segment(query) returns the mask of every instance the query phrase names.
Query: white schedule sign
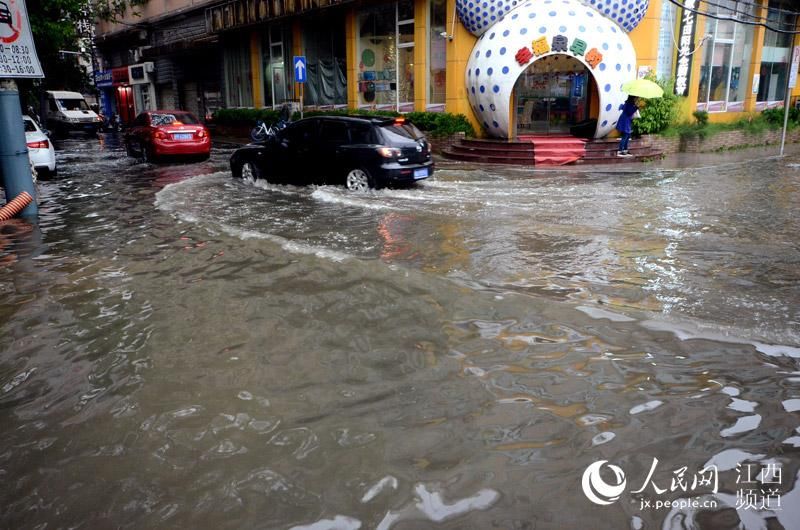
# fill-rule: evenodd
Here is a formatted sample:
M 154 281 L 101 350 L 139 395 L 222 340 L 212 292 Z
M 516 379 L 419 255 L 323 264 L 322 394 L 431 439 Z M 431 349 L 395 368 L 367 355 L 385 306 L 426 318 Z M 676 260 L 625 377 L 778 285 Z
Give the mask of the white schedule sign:
M 797 85 L 798 67 L 800 64 L 800 46 L 795 46 L 793 52 L 789 82 L 789 87 L 794 89 Z
M 24 0 L 0 0 L 0 78 L 40 78 L 44 76 L 35 48 L 25 5 Z

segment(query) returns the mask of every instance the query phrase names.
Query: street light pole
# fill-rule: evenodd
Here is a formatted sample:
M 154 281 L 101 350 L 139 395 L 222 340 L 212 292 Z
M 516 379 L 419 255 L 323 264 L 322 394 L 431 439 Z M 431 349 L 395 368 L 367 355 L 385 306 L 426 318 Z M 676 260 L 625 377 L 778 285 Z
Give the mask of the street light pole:
M 784 118 L 781 141 L 780 150 L 780 156 L 784 156 L 785 142 L 787 133 L 791 90 L 789 79 L 787 77 L 787 83 L 784 104 Z
M 780 156 L 784 155 L 785 142 L 787 133 L 789 110 L 791 92 L 797 83 L 797 64 L 800 59 L 797 54 L 800 54 L 800 47 L 794 46 L 789 68 L 784 104 L 784 122 L 781 141 Z

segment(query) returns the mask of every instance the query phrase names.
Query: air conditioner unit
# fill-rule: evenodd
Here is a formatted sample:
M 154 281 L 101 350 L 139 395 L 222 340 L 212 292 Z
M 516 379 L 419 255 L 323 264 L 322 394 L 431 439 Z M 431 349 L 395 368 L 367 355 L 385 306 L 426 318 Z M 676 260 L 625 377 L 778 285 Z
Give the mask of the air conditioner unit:
M 152 62 L 145 62 L 144 65 L 144 69 L 146 73 L 153 73 L 155 70 L 154 63 Z

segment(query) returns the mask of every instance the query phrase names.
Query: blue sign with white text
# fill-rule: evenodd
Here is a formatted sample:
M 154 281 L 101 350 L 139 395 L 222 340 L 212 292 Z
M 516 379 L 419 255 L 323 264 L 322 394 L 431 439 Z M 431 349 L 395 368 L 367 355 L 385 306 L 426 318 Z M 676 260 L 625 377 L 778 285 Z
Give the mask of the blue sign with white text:
M 301 83 L 305 83 L 307 78 L 306 71 L 306 56 L 294 56 L 293 61 L 295 77 L 295 82 Z
M 113 83 L 112 72 L 111 70 L 104 70 L 102 71 L 95 71 L 95 84 L 97 88 L 105 88 L 112 87 Z

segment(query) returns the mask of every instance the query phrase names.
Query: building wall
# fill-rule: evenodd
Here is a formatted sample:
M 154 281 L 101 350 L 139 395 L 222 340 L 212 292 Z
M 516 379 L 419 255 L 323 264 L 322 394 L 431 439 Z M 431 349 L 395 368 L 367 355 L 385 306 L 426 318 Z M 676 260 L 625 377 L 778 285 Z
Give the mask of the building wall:
M 480 123 L 472 110 L 467 97 L 466 79 L 467 63 L 471 52 L 478 39 L 462 25 L 455 13 L 455 0 L 447 0 L 447 28 L 453 38 L 448 41 L 447 50 L 446 103 L 444 111 L 455 114 L 464 114 L 470 121 L 476 131 L 481 131 Z
M 120 18 L 120 23 L 105 21 L 98 21 L 96 31 L 98 36 L 108 35 L 118 32 L 129 30 L 131 25 L 133 25 L 157 19 L 167 18 L 178 14 L 185 11 L 208 6 L 217 2 L 217 0 L 150 0 L 146 5 L 138 7 L 134 9 L 129 9 L 124 16 Z
M 116 32 L 131 32 L 130 24 L 151 22 L 150 46 L 166 46 L 199 38 L 206 32 L 203 8 L 218 4 L 218 0 L 152 0 L 145 6 L 138 9 L 142 16 L 127 15 L 122 21 L 128 24 L 100 23 L 97 35 L 107 35 Z M 446 15 L 446 87 L 445 108 L 447 112 L 466 115 L 476 129 L 480 130 L 479 122 L 469 103 L 466 82 L 467 65 L 478 38 L 464 27 L 456 12 L 456 0 L 447 0 Z M 660 50 L 658 35 L 665 33 L 661 16 L 663 4 L 670 0 L 650 0 L 648 10 L 638 26 L 628 34 L 636 52 L 636 73 L 649 69 L 656 71 L 660 53 L 676 54 L 675 48 L 665 52 L 663 42 Z M 414 0 L 414 76 L 413 109 L 420 111 L 426 109 L 430 93 L 427 80 L 429 76 L 430 0 Z M 252 87 L 252 105 L 259 107 L 265 105 L 263 59 L 265 52 L 263 38 L 266 25 L 261 24 L 220 34 L 218 47 L 224 48 L 230 40 L 225 37 L 230 34 L 242 35 L 249 47 L 245 52 L 249 59 L 247 76 Z M 367 4 L 352 4 L 327 8 L 344 10 L 345 14 L 343 28 L 347 61 L 347 105 L 357 109 L 359 100 L 358 18 L 360 10 L 367 9 L 379 3 L 371 2 Z M 711 121 L 730 121 L 752 115 L 756 110 L 756 97 L 752 92 L 754 76 L 759 72 L 765 32 L 763 28 L 755 28 L 746 78 L 738 79 L 747 91 L 744 101 L 744 112 L 715 112 L 710 115 Z M 682 118 L 690 122 L 697 105 L 704 50 L 700 49 L 693 58 L 689 91 L 681 109 Z M 293 49 L 284 52 L 293 55 L 303 55 L 304 18 L 303 14 L 279 20 L 291 28 Z M 165 79 L 163 84 L 165 93 L 163 100 L 181 101 L 187 88 L 177 84 L 175 79 Z M 706 32 L 707 18 L 697 15 L 694 45 L 698 46 Z M 125 50 L 121 49 L 108 54 L 116 59 L 112 62 L 124 64 Z M 189 17 L 169 23 L 170 18 L 188 12 L 193 13 Z M 800 97 L 800 86 L 791 91 L 794 98 Z M 597 100 L 591 103 L 592 112 L 598 113 Z M 752 0 L 766 6 L 769 0 Z M 800 35 L 794 38 L 795 46 L 800 45 Z M 673 56 L 671 63 L 674 73 L 675 61 Z M 678 28 L 669 28 L 670 32 L 676 32 Z
M 658 39 L 654 37 L 660 34 L 661 22 L 660 16 L 662 0 L 650 0 L 649 6 L 645 16 L 639 24 L 629 35 L 637 54 L 637 64 L 639 68 L 643 67 L 647 67 L 655 71 L 658 63 L 659 44 Z

